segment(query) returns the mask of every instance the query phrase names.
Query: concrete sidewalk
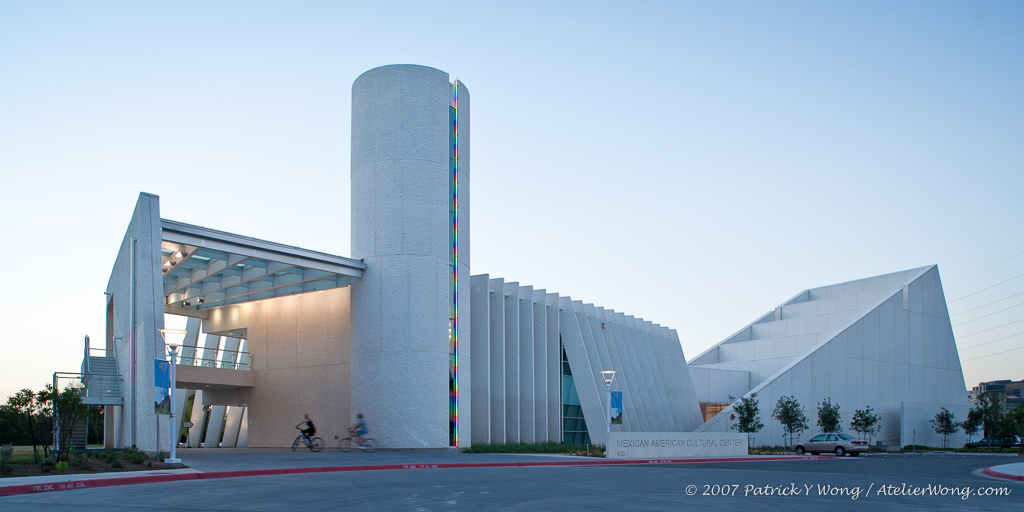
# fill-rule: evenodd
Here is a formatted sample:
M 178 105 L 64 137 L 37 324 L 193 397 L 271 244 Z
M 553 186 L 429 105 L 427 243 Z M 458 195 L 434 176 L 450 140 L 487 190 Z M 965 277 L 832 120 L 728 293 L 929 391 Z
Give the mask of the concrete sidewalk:
M 981 473 L 987 476 L 1000 479 L 1024 482 L 1024 463 L 1015 463 L 1013 464 L 1008 464 L 995 466 L 984 469 Z

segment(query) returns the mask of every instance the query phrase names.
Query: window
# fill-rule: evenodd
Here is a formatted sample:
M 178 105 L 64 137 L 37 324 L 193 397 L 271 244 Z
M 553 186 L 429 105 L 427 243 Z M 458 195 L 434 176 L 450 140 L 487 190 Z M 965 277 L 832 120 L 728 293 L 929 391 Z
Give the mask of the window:
M 580 445 L 591 443 L 586 423 L 582 411 L 578 395 L 564 349 L 562 347 L 562 363 L 561 398 L 562 404 L 563 442 Z
M 826 436 L 826 442 L 832 442 L 837 441 L 837 437 L 834 435 L 831 434 Z
M 823 442 L 825 438 L 825 436 L 823 435 L 818 435 L 820 436 L 816 436 L 809 441 L 811 442 Z

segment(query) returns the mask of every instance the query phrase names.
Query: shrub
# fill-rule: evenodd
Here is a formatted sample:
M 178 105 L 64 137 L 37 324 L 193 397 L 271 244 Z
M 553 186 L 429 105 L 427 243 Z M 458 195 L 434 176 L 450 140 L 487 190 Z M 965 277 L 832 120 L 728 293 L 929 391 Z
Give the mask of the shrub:
M 585 445 L 578 445 L 566 443 L 544 442 L 542 443 L 532 443 L 476 444 L 465 450 L 468 453 L 572 453 L 582 449 L 586 450 Z M 590 452 L 595 451 L 597 445 L 590 445 Z
M 66 473 L 68 467 L 68 463 L 66 461 L 62 461 L 56 464 L 56 469 L 58 473 L 62 475 Z
M 5 445 L 0 445 L 0 473 L 5 474 L 12 472 L 13 468 L 9 464 L 13 456 L 13 443 L 9 443 Z
M 112 466 L 114 468 L 123 468 L 123 466 L 120 461 L 120 459 L 115 459 L 114 461 L 113 459 Z
M 56 463 L 53 459 L 49 458 L 44 458 L 40 463 L 40 467 L 42 472 L 48 472 L 52 469 L 56 467 Z

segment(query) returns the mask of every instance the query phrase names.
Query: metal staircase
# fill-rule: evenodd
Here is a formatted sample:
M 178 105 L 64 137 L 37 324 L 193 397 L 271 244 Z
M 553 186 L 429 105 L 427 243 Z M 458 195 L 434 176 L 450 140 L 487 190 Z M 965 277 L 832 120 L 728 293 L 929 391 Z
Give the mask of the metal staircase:
M 81 369 L 82 395 L 83 403 L 91 405 L 123 405 L 123 396 L 121 386 L 121 379 L 117 365 L 116 354 L 112 351 L 89 348 L 89 337 L 85 339 L 85 355 Z M 92 355 L 98 352 L 102 355 Z

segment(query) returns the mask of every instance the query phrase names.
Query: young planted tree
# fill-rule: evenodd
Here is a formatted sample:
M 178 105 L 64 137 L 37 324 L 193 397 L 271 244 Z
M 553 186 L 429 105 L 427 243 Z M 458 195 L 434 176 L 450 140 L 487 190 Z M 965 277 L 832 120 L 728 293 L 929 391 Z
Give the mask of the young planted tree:
M 839 404 L 832 404 L 830 397 L 818 402 L 818 406 L 817 417 L 818 415 L 817 425 L 826 433 L 838 433 L 841 429 L 841 416 L 839 411 L 840 407 Z
M 954 421 L 955 415 L 942 406 L 934 419 L 930 420 L 930 421 L 935 431 L 943 436 L 943 448 L 947 448 L 947 436 L 954 433 L 959 430 L 959 425 Z
M 974 407 L 969 410 L 967 418 L 960 425 L 966 435 L 968 435 L 968 443 L 970 443 L 973 436 L 978 434 L 983 424 L 983 413 L 979 408 Z
M 787 450 L 793 434 L 797 434 L 804 431 L 808 428 L 807 419 L 803 408 L 794 396 L 784 396 L 780 396 L 772 413 L 773 418 L 781 423 L 786 437 L 786 444 Z
M 861 410 L 856 410 L 850 423 L 851 429 L 860 434 L 862 438 L 866 437 L 870 446 L 873 435 L 876 435 L 880 427 L 880 416 L 874 413 L 870 406 L 866 406 L 866 408 Z
M 764 426 L 759 417 L 759 402 L 756 398 L 757 394 L 753 393 L 750 397 L 743 397 L 733 403 L 733 407 L 734 413 L 730 415 L 730 419 L 736 421 L 732 428 L 742 433 L 755 434 Z M 754 436 L 750 436 L 751 442 L 750 444 L 753 445 Z

